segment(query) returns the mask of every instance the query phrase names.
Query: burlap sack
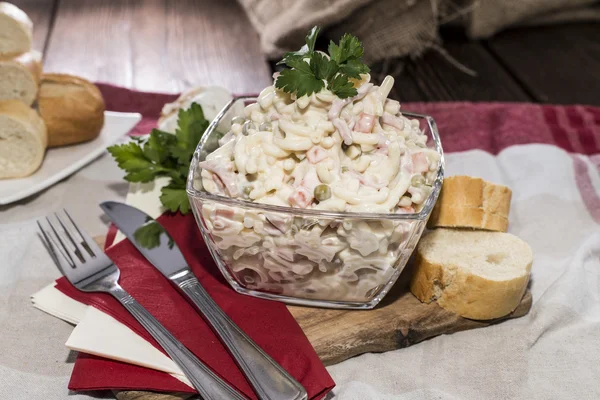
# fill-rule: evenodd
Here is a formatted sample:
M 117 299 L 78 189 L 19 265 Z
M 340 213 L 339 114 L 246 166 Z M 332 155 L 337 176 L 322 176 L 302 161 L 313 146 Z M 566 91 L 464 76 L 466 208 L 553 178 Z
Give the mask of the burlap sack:
M 439 41 L 438 29 L 441 24 L 451 22 L 465 26 L 467 34 L 473 38 L 485 38 L 509 26 L 591 19 L 600 20 L 600 8 L 596 0 L 368 0 L 239 0 L 260 36 L 263 51 L 271 58 L 278 58 L 283 52 L 298 49 L 302 44 L 307 31 L 314 25 L 320 25 L 324 28 L 324 36 L 336 39 L 347 31 L 357 35 L 363 42 L 365 49 L 365 61 L 369 63 L 386 58 L 409 55 L 416 56 Z

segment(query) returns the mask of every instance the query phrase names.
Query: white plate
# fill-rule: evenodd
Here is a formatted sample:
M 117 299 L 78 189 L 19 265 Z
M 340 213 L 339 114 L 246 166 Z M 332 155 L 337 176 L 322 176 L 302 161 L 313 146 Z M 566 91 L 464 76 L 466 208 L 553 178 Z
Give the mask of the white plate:
M 107 112 L 105 114 L 105 123 L 100 135 L 92 141 L 80 144 L 57 148 L 49 149 L 41 166 L 33 175 L 20 179 L 0 180 L 0 205 L 8 204 L 25 198 L 45 189 L 75 172 L 102 154 L 107 147 L 115 143 L 135 127 L 142 117 L 137 113 Z

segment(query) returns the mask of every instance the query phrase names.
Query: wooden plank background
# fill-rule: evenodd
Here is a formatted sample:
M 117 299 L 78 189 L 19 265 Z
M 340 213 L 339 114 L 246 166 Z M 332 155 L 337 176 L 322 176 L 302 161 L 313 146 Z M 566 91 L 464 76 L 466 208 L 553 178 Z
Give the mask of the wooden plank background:
M 45 67 L 46 71 L 73 73 L 95 80 L 146 91 L 177 92 L 196 85 L 220 85 L 235 93 L 256 93 L 271 82 L 272 66 L 260 52 L 259 38 L 236 0 L 203 1 L 185 0 L 172 1 L 164 0 L 12 0 L 30 15 L 35 24 L 34 44 L 37 50 L 45 50 Z M 388 60 L 372 67 L 374 78 L 390 73 L 398 80 L 392 96 L 402 101 L 524 101 L 547 103 L 576 103 L 600 105 L 600 25 L 595 22 L 509 30 L 487 41 L 470 42 L 457 29 L 443 30 L 444 48 L 452 57 L 475 72 L 475 76 L 464 73 L 448 62 L 437 52 L 431 51 L 418 60 Z

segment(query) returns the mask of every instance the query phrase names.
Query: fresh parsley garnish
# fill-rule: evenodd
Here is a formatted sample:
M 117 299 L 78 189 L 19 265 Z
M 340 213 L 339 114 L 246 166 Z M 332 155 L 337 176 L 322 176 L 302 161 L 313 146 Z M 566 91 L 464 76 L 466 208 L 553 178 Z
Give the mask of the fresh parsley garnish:
M 126 172 L 125 179 L 130 182 L 150 182 L 161 176 L 170 177 L 170 183 L 162 189 L 160 199 L 162 204 L 170 211 L 185 214 L 190 211 L 190 205 L 186 190 L 186 182 L 190 163 L 197 144 L 209 124 L 204 115 L 201 106 L 194 102 L 188 110 L 179 109 L 178 120 L 178 127 L 174 135 L 154 128 L 147 138 L 136 138 L 127 144 L 110 146 L 108 150 L 116 160 L 119 167 Z
M 283 58 L 278 64 L 284 64 L 287 68 L 282 70 L 275 83 L 276 87 L 288 93 L 295 93 L 298 98 L 318 92 L 325 87 L 342 99 L 355 96 L 357 91 L 350 79 L 360 79 L 360 74 L 365 74 L 370 71 L 369 67 L 362 62 L 363 50 L 362 44 L 354 35 L 344 34 L 337 45 L 331 40 L 328 49 L 329 57 L 314 50 L 320 27 L 314 26 L 305 39 L 306 44 L 299 51 L 286 53 Z

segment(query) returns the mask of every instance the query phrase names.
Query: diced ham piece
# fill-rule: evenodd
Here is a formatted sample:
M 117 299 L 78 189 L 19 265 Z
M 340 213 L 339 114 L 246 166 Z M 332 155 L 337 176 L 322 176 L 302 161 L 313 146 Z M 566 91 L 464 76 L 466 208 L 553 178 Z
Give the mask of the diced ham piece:
M 411 206 L 407 207 L 399 207 L 398 212 L 399 210 L 399 213 L 407 214 L 410 213 L 415 213 L 415 209 Z
M 371 133 L 373 128 L 376 117 L 375 115 L 369 114 L 362 112 L 361 112 L 360 116 L 357 123 L 356 122 L 355 130 L 359 132 L 367 133 Z
M 211 172 L 218 177 L 226 188 L 229 193 L 230 197 L 236 197 L 240 194 L 236 183 L 235 176 L 233 171 L 219 164 L 214 160 L 208 160 L 201 162 L 197 165 L 201 168 Z
M 288 200 L 292 206 L 303 208 L 307 208 L 312 202 L 313 198 L 313 194 L 309 190 L 302 186 L 296 188 L 290 196 Z
M 235 212 L 233 209 L 227 208 L 219 208 L 215 210 L 215 216 L 229 219 L 233 219 L 234 215 L 235 217 Z
M 327 151 L 321 147 L 319 146 L 313 146 L 312 148 L 308 150 L 307 154 L 307 158 L 311 164 L 316 164 L 325 159 L 329 156 Z
M 351 130 L 346 121 L 345 121 L 339 117 L 342 110 L 346 105 L 354 101 L 364 98 L 374 84 L 363 84 L 358 90 L 357 88 L 357 95 L 351 98 L 339 99 L 334 101 L 328 113 L 328 118 L 339 132 L 345 144 L 350 146 L 353 142 L 352 139 Z
M 429 166 L 428 161 L 426 155 L 422 152 L 418 152 L 420 153 L 416 153 L 412 154 L 413 172 L 420 173 L 426 172 L 429 170 Z

